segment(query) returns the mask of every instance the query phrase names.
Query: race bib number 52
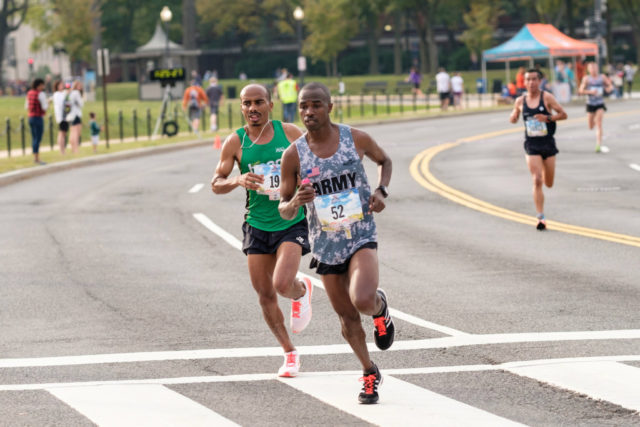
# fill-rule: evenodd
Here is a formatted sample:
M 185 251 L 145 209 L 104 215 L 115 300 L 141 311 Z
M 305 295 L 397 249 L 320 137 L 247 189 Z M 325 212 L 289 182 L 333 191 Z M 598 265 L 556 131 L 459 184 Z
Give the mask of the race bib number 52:
M 347 237 L 351 238 L 349 228 L 351 224 L 359 221 L 364 218 L 363 212 L 358 190 L 354 188 L 334 194 L 318 196 L 314 199 L 314 203 L 323 231 L 328 231 L 335 232 L 343 230 L 347 231 Z

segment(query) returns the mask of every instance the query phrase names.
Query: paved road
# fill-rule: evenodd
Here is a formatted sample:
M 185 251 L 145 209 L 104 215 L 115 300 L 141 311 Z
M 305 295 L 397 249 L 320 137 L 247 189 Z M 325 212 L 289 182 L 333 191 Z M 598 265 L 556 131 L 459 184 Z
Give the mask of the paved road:
M 42 176 L 0 188 L 0 334 L 0 425 L 157 425 L 164 420 L 179 425 L 366 425 L 507 425 L 638 425 L 640 421 L 640 286 L 637 279 L 640 248 L 633 244 L 640 235 L 640 172 L 631 166 L 640 164 L 640 102 L 612 104 L 604 125 L 609 154 L 594 154 L 593 134 L 587 131 L 582 108 L 568 108 L 572 120 L 559 126 L 557 138 L 560 151 L 555 188 L 546 191 L 549 220 L 626 236 L 621 243 L 555 229 L 541 233 L 509 216 L 474 210 L 448 194 L 428 190 L 434 179 L 454 190 L 463 201 L 470 197 L 526 216 L 533 214 L 529 179 L 522 154 L 521 127 L 508 124 L 506 112 L 366 127 L 395 160 L 388 210 L 379 215 L 381 281 L 389 296 L 399 332 L 391 351 L 372 353 L 385 376 L 379 405 L 366 408 L 355 403 L 359 387 L 356 359 L 342 341 L 337 320 L 322 289 L 314 294 L 314 321 L 295 341 L 303 355 L 303 376 L 285 381 L 275 378 L 282 356 L 263 321 L 248 279 L 244 257 L 237 248 L 245 198 L 240 191 L 214 198 L 207 186 L 219 153 L 209 146 L 109 163 Z M 426 161 L 420 153 L 442 144 L 506 129 L 519 129 L 453 145 Z

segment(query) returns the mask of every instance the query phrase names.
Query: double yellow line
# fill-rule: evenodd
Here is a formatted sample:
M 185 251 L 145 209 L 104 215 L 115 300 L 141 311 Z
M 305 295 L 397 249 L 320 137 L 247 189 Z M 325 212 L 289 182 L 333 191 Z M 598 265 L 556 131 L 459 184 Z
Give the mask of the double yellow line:
M 516 128 L 483 134 L 461 139 L 456 142 L 440 144 L 423 151 L 414 158 L 410 166 L 410 172 L 413 178 L 424 187 L 454 202 L 475 210 L 509 220 L 532 226 L 537 224 L 536 217 L 523 214 L 493 205 L 448 186 L 436 178 L 430 171 L 430 162 L 437 154 L 457 146 L 465 142 L 469 142 L 512 133 L 522 132 L 522 128 Z M 640 247 L 640 237 L 621 234 L 567 224 L 555 221 L 547 220 L 547 229 L 588 237 L 631 246 Z

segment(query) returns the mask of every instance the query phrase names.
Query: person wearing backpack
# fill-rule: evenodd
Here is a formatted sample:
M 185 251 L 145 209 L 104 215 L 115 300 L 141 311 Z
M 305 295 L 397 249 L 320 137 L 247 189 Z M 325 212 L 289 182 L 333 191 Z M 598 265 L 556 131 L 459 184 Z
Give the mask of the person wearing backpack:
M 202 109 L 209 103 L 209 99 L 201 86 L 197 85 L 197 81 L 192 80 L 190 86 L 186 88 L 183 98 L 183 110 L 187 111 L 191 127 L 195 134 L 199 136 L 199 126 Z
M 69 129 L 69 123 L 65 120 L 70 111 L 70 104 L 68 99 L 69 95 L 62 80 L 57 80 L 54 84 L 54 89 L 55 91 L 52 98 L 52 104 L 53 102 L 55 120 L 58 125 L 58 135 L 57 140 L 60 151 L 61 154 L 65 155 L 67 134 Z

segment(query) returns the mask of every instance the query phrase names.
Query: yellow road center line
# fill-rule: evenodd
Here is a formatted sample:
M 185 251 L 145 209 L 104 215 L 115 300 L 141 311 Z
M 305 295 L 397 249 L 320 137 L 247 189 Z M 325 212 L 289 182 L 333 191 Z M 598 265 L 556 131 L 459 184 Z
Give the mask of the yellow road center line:
M 432 159 L 438 154 L 466 142 L 470 142 L 522 131 L 519 127 L 476 135 L 460 139 L 456 142 L 451 142 L 432 147 L 421 152 L 412 161 L 409 168 L 412 177 L 423 187 L 454 202 L 475 210 L 512 221 L 534 226 L 538 222 L 536 217 L 523 214 L 497 206 L 476 198 L 468 194 L 452 188 L 436 178 L 431 172 L 429 166 Z M 547 225 L 548 229 L 632 246 L 640 247 L 640 237 L 616 233 L 548 220 Z M 638 110 L 609 114 L 615 116 L 638 113 Z M 582 119 L 573 119 L 572 121 L 586 120 Z

